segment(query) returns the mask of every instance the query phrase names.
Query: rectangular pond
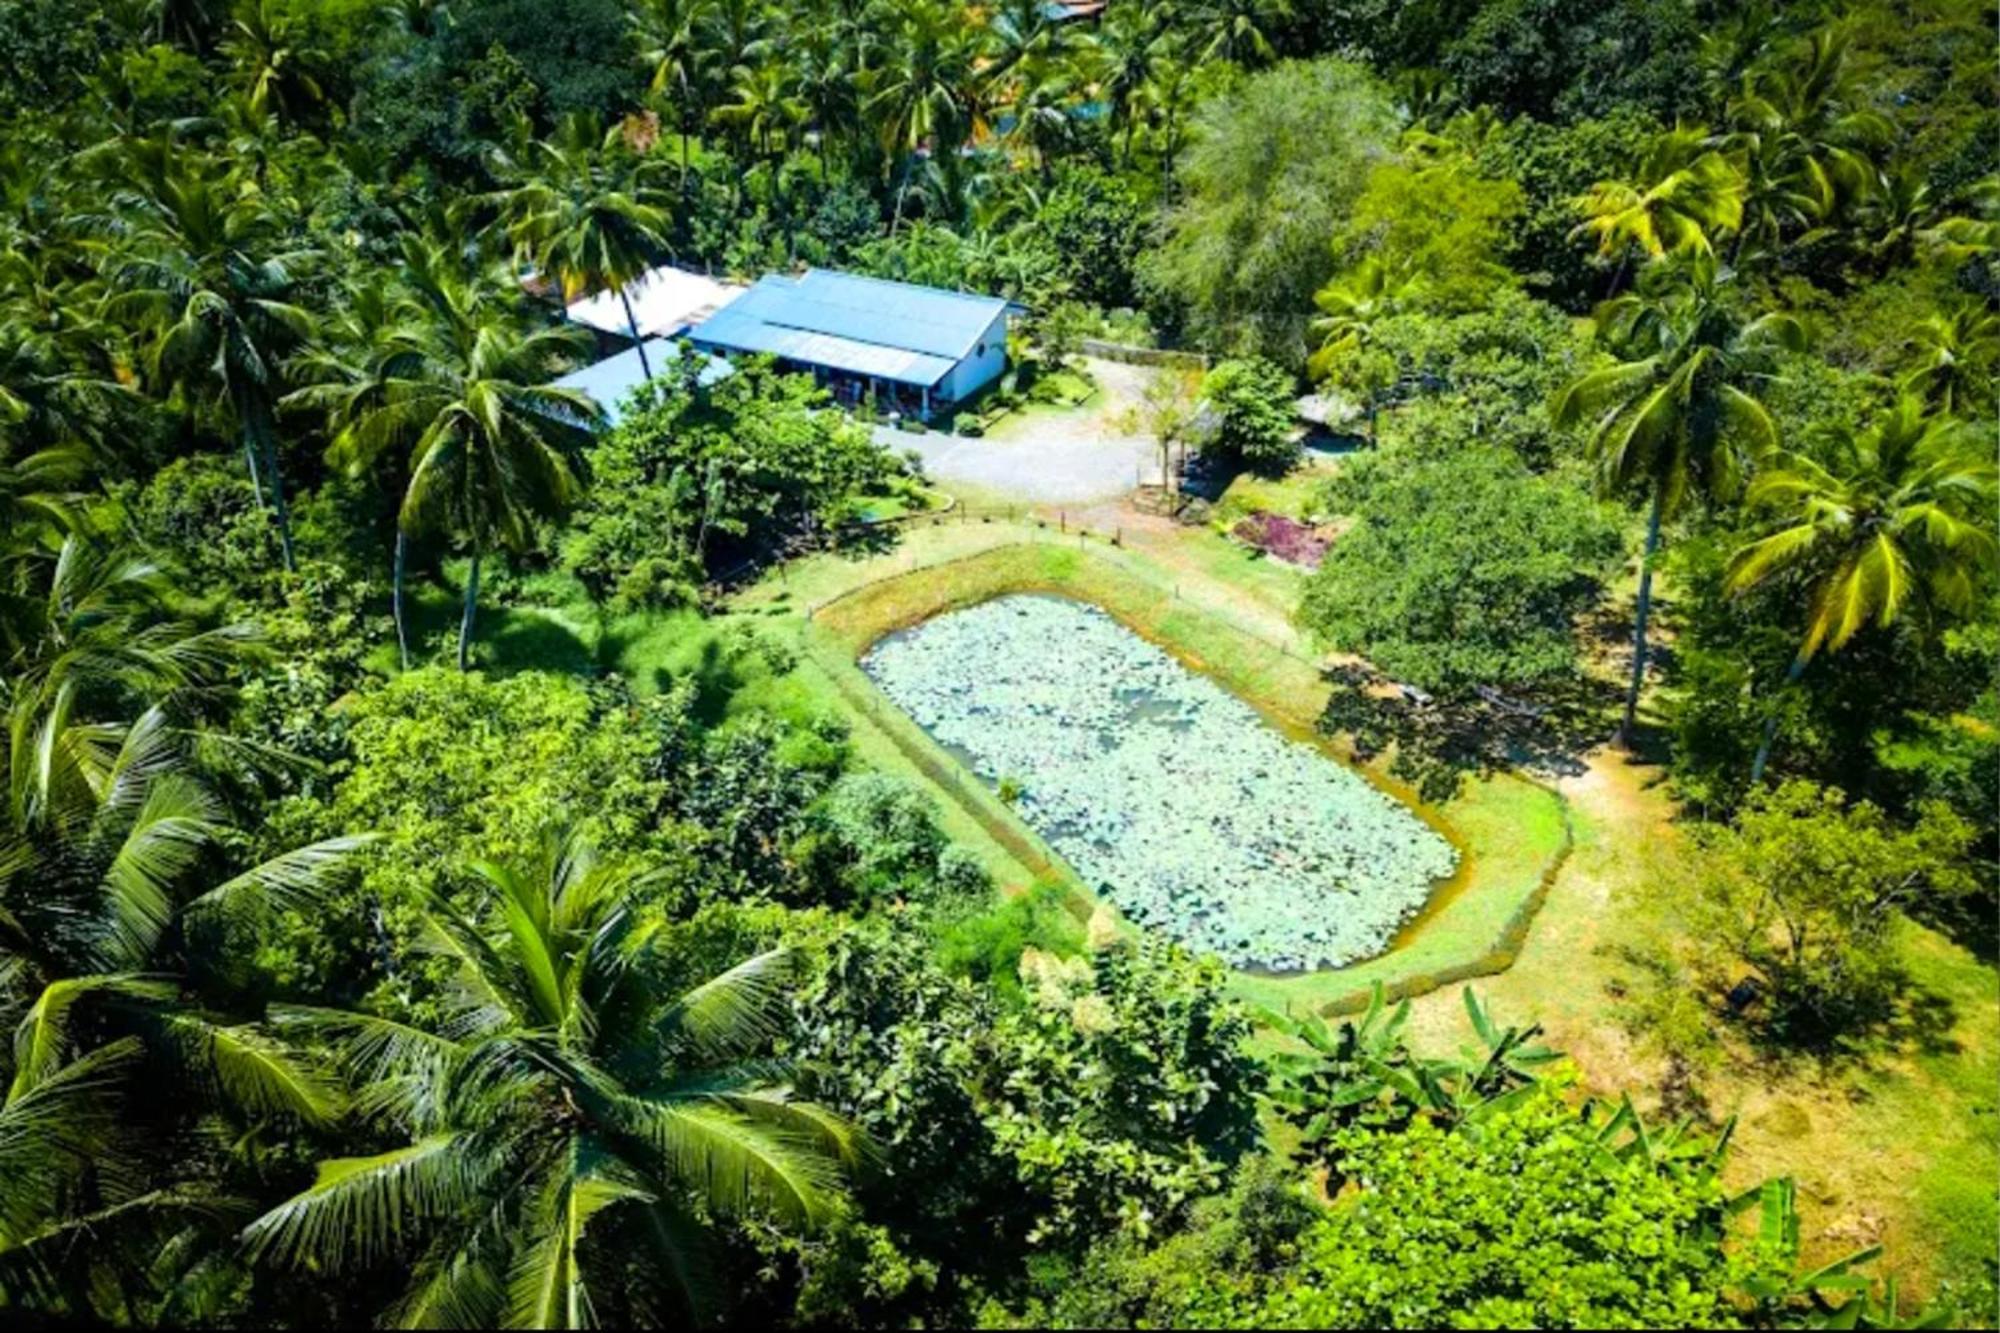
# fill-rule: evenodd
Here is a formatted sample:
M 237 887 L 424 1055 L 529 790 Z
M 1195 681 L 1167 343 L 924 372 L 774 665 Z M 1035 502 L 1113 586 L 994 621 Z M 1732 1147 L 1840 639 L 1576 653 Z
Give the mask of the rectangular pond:
M 879 640 L 860 661 L 867 674 L 930 735 L 993 786 L 1009 780 L 1020 788 L 1017 809 L 1089 884 L 1128 918 L 1241 968 L 1292 971 L 1339 966 L 1380 953 L 1456 864 L 1455 848 L 1411 810 L 1314 746 L 1285 738 L 1243 701 L 1127 629 L 1099 608 L 1055 596 L 1011 595 L 937 617 Z

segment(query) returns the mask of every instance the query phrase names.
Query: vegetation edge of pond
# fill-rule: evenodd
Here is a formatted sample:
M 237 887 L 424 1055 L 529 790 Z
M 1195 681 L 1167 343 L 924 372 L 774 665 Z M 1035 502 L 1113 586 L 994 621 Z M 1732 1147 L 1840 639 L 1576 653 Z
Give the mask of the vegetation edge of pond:
M 1433 888 L 1420 909 L 1399 928 L 1386 950 L 1338 968 L 1279 974 L 1232 970 L 1238 980 L 1258 988 L 1326 990 L 1346 975 L 1408 960 L 1412 951 L 1475 886 L 1498 890 L 1481 872 L 1489 860 L 1456 822 L 1373 765 L 1356 762 L 1349 747 L 1319 731 L 1307 716 L 1284 705 L 1121 601 L 1120 592 L 1172 598 L 1171 592 L 1091 550 L 1029 540 L 1005 544 L 868 582 L 811 607 L 808 618 L 835 635 L 847 665 L 859 672 L 858 660 L 879 640 L 937 616 L 1014 594 L 1046 595 L 1097 607 L 1120 625 L 1240 699 L 1286 739 L 1306 743 L 1387 794 L 1450 842 L 1460 857 L 1456 870 Z M 1567 801 L 1549 785 L 1512 771 L 1482 781 L 1519 784 L 1548 797 L 1560 815 L 1561 839 L 1539 866 L 1534 882 L 1483 945 L 1442 966 L 1416 970 L 1384 983 L 1392 993 L 1415 995 L 1452 982 L 1501 970 L 1517 949 L 1573 843 Z M 1332 1015 L 1366 1003 L 1368 985 L 1360 984 L 1325 997 L 1283 996 L 1285 1007 L 1297 1002 Z M 1175 600 L 1173 613 L 1267 649 L 1254 635 L 1190 603 Z M 933 748 L 937 743 L 860 672 L 872 696 L 918 730 Z M 1091 905 L 1100 902 L 1070 872 L 1064 876 Z M 926 595 L 896 606 L 893 597 L 920 587 Z M 1089 580 L 1096 573 L 1111 580 L 1091 595 Z M 966 804 L 967 813 L 987 824 L 988 812 Z M 969 587 L 955 586 L 952 578 L 971 573 L 975 580 Z M 1068 865 L 1049 848 L 1049 858 L 1067 873 Z M 938 765 L 935 760 L 918 764 L 928 772 Z M 1026 570 L 1016 565 L 1024 558 L 1036 562 Z

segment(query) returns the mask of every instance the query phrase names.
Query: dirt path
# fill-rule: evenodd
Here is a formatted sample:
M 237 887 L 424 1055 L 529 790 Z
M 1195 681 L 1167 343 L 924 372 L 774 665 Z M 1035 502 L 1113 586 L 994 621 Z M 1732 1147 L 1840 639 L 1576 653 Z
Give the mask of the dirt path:
M 1798 1186 L 1805 1258 L 1816 1264 L 1877 1243 L 1886 1250 L 1873 1272 L 1897 1274 L 1911 1295 L 1928 1299 L 1952 1242 L 1938 1234 L 1931 1195 L 1956 1188 L 1955 1171 L 1986 1172 L 1995 1110 L 1989 1085 L 2000 1018 L 1988 996 L 1992 977 L 1958 960 L 1949 966 L 1976 979 L 1958 1001 L 1954 1025 L 1937 1048 L 1827 1066 L 1803 1059 L 1777 1060 L 1730 1038 L 1719 1067 L 1678 1081 L 1665 1054 L 1639 1042 L 1617 1014 L 1621 994 L 1643 979 L 1629 952 L 1653 953 L 1662 932 L 1682 929 L 1654 901 L 1686 841 L 1661 773 L 1608 746 L 1588 756 L 1585 771 L 1554 783 L 1571 803 L 1578 840 L 1511 969 L 1473 985 L 1501 1022 L 1539 1021 L 1549 1043 L 1573 1059 L 1583 1092 L 1606 1099 L 1629 1094 L 1644 1115 L 1664 1120 L 1663 1100 L 1703 1106 L 1712 1125 L 1736 1118 L 1727 1177 L 1733 1189 L 1788 1175 Z M 1454 1050 L 1472 1041 L 1459 986 L 1414 1001 L 1410 1029 L 1420 1049 Z M 1964 958 L 1955 944 L 1917 931 L 1915 947 Z M 1963 1181 L 1975 1195 L 1992 1181 Z

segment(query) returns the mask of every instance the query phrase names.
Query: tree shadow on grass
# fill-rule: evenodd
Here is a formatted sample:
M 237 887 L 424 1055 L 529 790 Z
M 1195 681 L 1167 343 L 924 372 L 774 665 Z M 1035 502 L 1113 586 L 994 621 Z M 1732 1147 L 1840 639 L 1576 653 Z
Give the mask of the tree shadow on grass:
M 1904 975 L 1888 983 L 1880 994 L 1854 1003 L 1835 1014 L 1773 1011 L 1761 999 L 1732 1013 L 1729 1021 L 1745 1041 L 1756 1063 L 1780 1071 L 1804 1064 L 1822 1077 L 1844 1072 L 1870 1072 L 1888 1069 L 1893 1061 L 1906 1056 L 1945 1057 L 1963 1054 L 1964 1046 L 1955 1034 L 1959 1020 L 1958 1007 L 1950 998 Z
M 1519 695 L 1482 687 L 1455 698 L 1430 698 L 1406 689 L 1366 666 L 1340 664 L 1321 673 L 1332 689 L 1319 725 L 1323 733 L 1349 735 L 1359 758 L 1366 760 L 1394 746 L 1393 775 L 1414 785 L 1426 801 L 1441 802 L 1455 795 L 1464 777 L 1518 768 L 1545 777 L 1576 776 L 1586 771 L 1586 755 L 1606 740 L 1605 707 L 1608 691 L 1600 682 L 1575 676 Z
M 533 608 L 498 608 L 491 617 L 479 648 L 479 662 L 499 675 L 535 670 L 584 676 L 597 675 L 598 659 L 592 645 L 573 628 L 547 613 Z
M 474 668 L 502 675 L 532 670 L 591 676 L 599 673 L 597 651 L 588 637 L 553 611 L 540 608 L 482 604 L 476 611 L 471 659 Z M 414 590 L 406 597 L 406 613 L 412 648 L 412 666 L 453 663 L 463 603 L 448 589 L 430 588 Z

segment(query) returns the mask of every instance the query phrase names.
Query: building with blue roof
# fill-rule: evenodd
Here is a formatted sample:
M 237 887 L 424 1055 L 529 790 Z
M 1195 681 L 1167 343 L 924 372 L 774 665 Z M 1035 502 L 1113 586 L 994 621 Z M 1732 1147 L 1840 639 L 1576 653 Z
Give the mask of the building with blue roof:
M 608 425 L 615 425 L 622 414 L 624 404 L 646 378 L 638 347 L 634 347 L 572 372 L 553 382 L 556 387 L 582 390 L 605 411 Z M 730 365 L 724 358 L 688 349 L 686 343 L 665 338 L 654 338 L 645 343 L 645 352 L 656 377 L 670 373 L 683 354 L 702 357 L 706 362 L 696 377 L 699 384 L 709 385 L 733 372 Z
M 767 275 L 693 329 L 689 337 L 698 348 L 723 354 L 771 355 L 790 368 L 808 370 L 833 390 L 837 399 L 850 404 L 879 403 L 927 419 L 937 407 L 967 400 L 998 378 L 1005 368 L 1007 323 L 1012 306 L 1002 299 L 814 268 L 799 275 Z

